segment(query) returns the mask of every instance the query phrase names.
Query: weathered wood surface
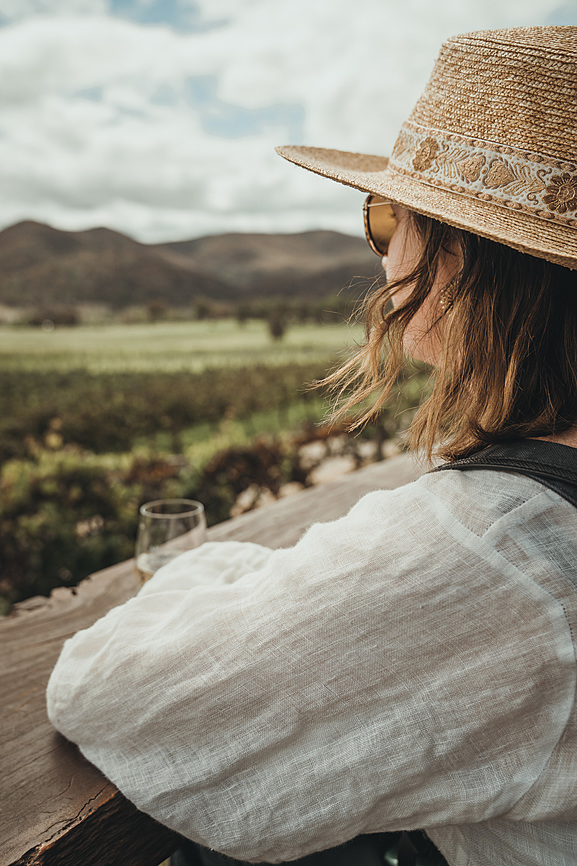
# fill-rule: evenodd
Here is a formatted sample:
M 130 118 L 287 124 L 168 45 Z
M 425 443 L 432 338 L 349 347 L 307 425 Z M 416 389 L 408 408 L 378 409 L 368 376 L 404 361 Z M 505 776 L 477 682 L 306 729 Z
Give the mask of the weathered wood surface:
M 44 697 L 47 681 L 64 641 L 137 592 L 132 561 L 96 573 L 73 589 L 56 589 L 49 598 L 35 598 L 18 606 L 14 613 L 0 622 L 0 686 L 2 723 L 0 733 L 0 866 L 155 866 L 177 847 L 178 837 L 135 809 L 74 747 L 52 729 L 46 714 Z M 292 545 L 312 522 L 331 520 L 344 514 L 362 494 L 377 488 L 394 488 L 416 478 L 423 470 L 404 455 L 365 468 L 326 485 L 306 491 L 209 529 L 210 540 L 253 540 L 272 547 Z

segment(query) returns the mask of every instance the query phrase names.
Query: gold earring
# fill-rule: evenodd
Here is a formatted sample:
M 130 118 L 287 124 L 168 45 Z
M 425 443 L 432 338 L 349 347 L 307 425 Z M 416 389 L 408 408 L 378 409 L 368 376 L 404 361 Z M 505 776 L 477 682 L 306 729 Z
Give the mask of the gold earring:
M 441 291 L 439 297 L 439 303 L 443 312 L 448 312 L 454 301 L 456 292 L 455 291 L 458 284 L 458 277 L 456 277 L 448 283 Z

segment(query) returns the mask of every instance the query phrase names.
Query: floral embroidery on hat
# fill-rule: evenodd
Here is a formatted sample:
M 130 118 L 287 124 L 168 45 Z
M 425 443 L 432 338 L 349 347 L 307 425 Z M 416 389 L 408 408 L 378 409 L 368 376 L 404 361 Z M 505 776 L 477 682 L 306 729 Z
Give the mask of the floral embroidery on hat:
M 503 162 L 499 160 L 495 160 L 491 165 L 485 181 L 485 185 L 490 188 L 496 188 L 508 185 L 516 179 L 512 170 Z
M 547 194 L 543 197 L 543 201 L 547 206 L 548 210 L 564 214 L 568 211 L 577 211 L 577 177 L 565 172 L 562 174 L 551 178 L 549 184 L 546 189 Z
M 463 176 L 470 181 L 476 181 L 479 177 L 482 168 L 486 161 L 485 156 L 478 154 L 459 161 L 457 164 Z
M 439 144 L 434 138 L 428 137 L 421 142 L 413 160 L 413 166 L 415 170 L 420 171 L 428 169 L 431 165 L 439 149 Z
M 397 145 L 389 162 L 389 171 L 410 175 L 420 182 L 488 202 L 493 202 L 509 209 L 524 211 L 539 218 L 577 227 L 577 164 L 557 161 L 534 152 L 443 131 L 433 135 L 430 129 L 408 121 L 402 127 Z
M 393 156 L 401 156 L 406 150 L 410 143 L 409 139 L 405 132 L 402 129 L 393 148 Z

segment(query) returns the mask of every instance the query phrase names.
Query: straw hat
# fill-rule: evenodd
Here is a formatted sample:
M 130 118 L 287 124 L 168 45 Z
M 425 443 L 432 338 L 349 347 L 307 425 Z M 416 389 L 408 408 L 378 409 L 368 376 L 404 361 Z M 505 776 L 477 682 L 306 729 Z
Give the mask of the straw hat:
M 407 122 L 403 124 L 390 158 L 307 147 L 286 146 L 276 149 L 283 157 L 307 169 L 363 191 L 377 194 L 415 211 L 558 264 L 577 269 L 577 27 L 531 27 L 477 32 L 454 36 L 444 43 L 428 84 Z

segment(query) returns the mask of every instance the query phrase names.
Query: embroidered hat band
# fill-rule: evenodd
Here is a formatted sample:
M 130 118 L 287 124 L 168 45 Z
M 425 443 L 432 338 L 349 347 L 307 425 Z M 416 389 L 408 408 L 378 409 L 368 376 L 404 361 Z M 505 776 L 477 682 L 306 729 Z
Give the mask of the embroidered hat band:
M 425 90 L 399 135 L 390 158 L 303 147 L 278 147 L 280 155 L 312 171 L 531 254 L 573 268 L 577 268 L 577 27 L 535 27 L 472 33 L 450 38 L 443 46 Z

